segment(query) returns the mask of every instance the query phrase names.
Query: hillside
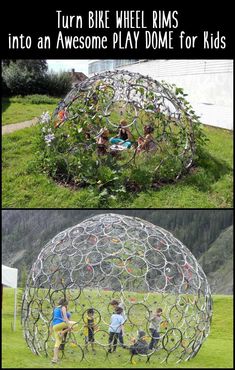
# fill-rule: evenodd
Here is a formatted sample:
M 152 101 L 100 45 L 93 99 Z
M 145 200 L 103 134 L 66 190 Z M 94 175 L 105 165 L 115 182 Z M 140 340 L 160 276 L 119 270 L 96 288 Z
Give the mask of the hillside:
M 226 294 L 233 294 L 233 228 L 234 227 L 230 226 L 222 232 L 219 236 L 213 243 L 209 245 L 209 249 L 200 257 L 199 262 L 203 268 L 208 277 L 213 292 L 221 293 Z
M 172 232 L 175 237 L 182 241 L 201 262 L 207 272 L 212 280 L 218 279 L 222 273 L 223 279 L 221 285 L 217 283 L 218 292 L 225 294 L 231 291 L 231 276 L 232 267 L 231 262 L 232 244 L 231 240 L 232 234 L 233 213 L 232 210 L 116 210 L 112 210 L 111 213 L 116 213 L 143 218 Z M 90 217 L 95 214 L 106 213 L 111 211 L 103 210 L 2 210 L 2 262 L 6 265 L 19 268 L 20 272 L 19 280 L 23 271 L 28 272 L 43 246 L 54 236 L 59 232 L 80 222 L 86 218 Z M 228 249 L 228 253 L 221 249 L 221 245 L 226 245 Z M 221 243 L 221 236 L 223 232 L 223 240 Z M 211 259 L 216 262 L 211 264 Z

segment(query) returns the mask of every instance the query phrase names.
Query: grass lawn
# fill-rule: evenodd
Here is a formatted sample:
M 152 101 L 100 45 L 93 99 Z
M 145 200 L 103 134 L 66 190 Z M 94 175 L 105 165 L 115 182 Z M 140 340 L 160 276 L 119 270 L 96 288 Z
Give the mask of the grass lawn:
M 2 322 L 2 367 L 5 368 L 144 368 L 233 368 L 233 297 L 218 295 L 213 296 L 214 303 L 213 308 L 213 319 L 210 333 L 196 357 L 190 361 L 179 364 L 161 364 L 157 358 L 152 357 L 149 363 L 146 364 L 146 358 L 136 358 L 136 364 L 132 365 L 129 361 L 126 361 L 125 350 L 119 348 L 116 354 L 112 354 L 105 360 L 102 350 L 96 352 L 96 355 L 88 355 L 87 359 L 80 362 L 75 359 L 64 359 L 56 365 L 52 365 L 49 358 L 34 355 L 27 346 L 23 336 L 20 321 L 20 315 L 17 316 L 16 332 L 12 332 L 14 294 L 13 289 L 7 288 L 3 288 L 3 295 Z
M 3 148 L 2 158 L 3 162 L 2 171 L 2 204 L 4 208 L 12 207 L 19 208 L 171 208 L 229 208 L 233 206 L 233 174 L 232 170 L 233 164 L 233 135 L 231 131 L 205 126 L 204 130 L 209 140 L 206 149 L 206 154 L 202 157 L 193 171 L 179 180 L 176 184 L 168 184 L 157 190 L 144 191 L 137 193 L 126 193 L 115 196 L 104 196 L 95 188 L 84 188 L 80 190 L 75 190 L 58 185 L 43 173 L 39 173 L 34 164 L 34 146 L 33 141 L 37 131 L 36 127 L 27 128 L 13 133 L 4 135 L 2 140 Z
M 14 97 L 16 98 L 2 98 L 2 125 L 18 123 L 33 119 L 33 118 L 38 117 L 43 113 L 41 112 L 49 111 L 49 113 L 52 113 L 56 107 L 59 99 L 54 98 L 50 98 L 46 99 L 44 103 L 36 100 Z M 50 103 L 46 103 L 47 100 Z

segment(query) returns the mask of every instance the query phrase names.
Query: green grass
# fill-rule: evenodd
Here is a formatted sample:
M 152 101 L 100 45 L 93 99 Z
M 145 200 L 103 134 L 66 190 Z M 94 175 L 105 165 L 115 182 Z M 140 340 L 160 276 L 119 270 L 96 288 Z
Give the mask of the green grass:
M 56 107 L 59 100 L 60 99 L 54 98 L 43 96 L 37 95 L 33 95 L 29 98 L 27 96 L 23 98 L 22 97 L 2 98 L 2 125 L 18 123 L 32 119 L 41 116 L 42 112 L 49 111 L 49 113 L 52 113 Z
M 18 311 L 16 331 L 12 332 L 14 294 L 12 289 L 8 288 L 4 288 L 3 293 L 2 326 L 2 367 L 5 368 L 97 368 L 191 368 L 233 368 L 233 297 L 229 296 L 217 295 L 213 296 L 214 303 L 213 308 L 213 319 L 210 333 L 196 357 L 190 361 L 179 364 L 161 364 L 156 358 L 152 358 L 149 364 L 146 364 L 145 359 L 136 359 L 136 365 L 131 365 L 126 359 L 125 350 L 119 349 L 116 354 L 112 354 L 105 361 L 103 355 L 97 350 L 96 356 L 88 356 L 89 363 L 84 360 L 80 362 L 70 359 L 64 359 L 57 365 L 52 365 L 49 358 L 36 356 L 28 348 L 24 340 L 20 323 L 20 316 Z
M 176 184 L 168 184 L 156 190 L 142 191 L 138 193 L 121 193 L 115 197 L 99 193 L 99 188 L 84 188 L 80 190 L 76 190 L 58 185 L 44 174 L 37 171 L 34 161 L 34 148 L 33 141 L 36 135 L 37 127 L 31 127 L 3 136 L 3 149 L 2 158 L 3 162 L 2 173 L 2 201 L 3 207 L 30 208 L 100 208 L 181 208 L 229 208 L 233 206 L 233 176 L 232 172 L 233 162 L 233 141 L 232 132 L 226 130 L 209 127 L 203 128 L 210 141 L 207 143 L 206 152 L 198 162 L 196 168 L 189 174 L 180 179 Z

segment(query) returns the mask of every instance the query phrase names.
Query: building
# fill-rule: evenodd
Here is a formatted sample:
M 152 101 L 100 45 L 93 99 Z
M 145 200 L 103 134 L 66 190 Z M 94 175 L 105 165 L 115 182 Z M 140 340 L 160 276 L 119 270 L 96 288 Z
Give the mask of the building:
M 69 71 L 68 73 L 71 77 L 72 81 L 72 86 L 76 85 L 76 84 L 81 82 L 88 78 L 83 72 L 76 72 L 75 69 L 72 69 L 70 73 Z
M 91 75 L 96 74 L 94 73 L 99 73 L 103 72 L 107 70 L 111 70 L 133 64 L 139 62 L 139 60 L 115 60 L 112 59 L 108 60 L 95 60 L 89 63 L 88 68 L 88 74 Z
M 200 118 L 203 123 L 214 126 L 233 130 L 233 60 L 219 59 L 192 59 L 164 60 L 160 59 L 156 60 L 113 60 L 96 60 L 91 62 L 88 69 L 89 75 L 102 72 L 106 70 L 123 69 L 147 75 L 159 81 L 163 80 L 167 82 L 176 84 L 178 87 L 182 87 L 188 95 L 187 98 Z

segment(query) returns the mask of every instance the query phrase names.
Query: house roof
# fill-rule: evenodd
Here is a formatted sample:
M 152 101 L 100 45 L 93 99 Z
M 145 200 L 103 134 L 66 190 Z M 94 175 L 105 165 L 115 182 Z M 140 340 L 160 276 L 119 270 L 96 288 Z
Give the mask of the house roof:
M 67 72 L 71 75 L 72 81 L 74 83 L 76 83 L 81 82 L 88 78 L 83 72 L 77 72 L 73 70 L 71 72 Z

